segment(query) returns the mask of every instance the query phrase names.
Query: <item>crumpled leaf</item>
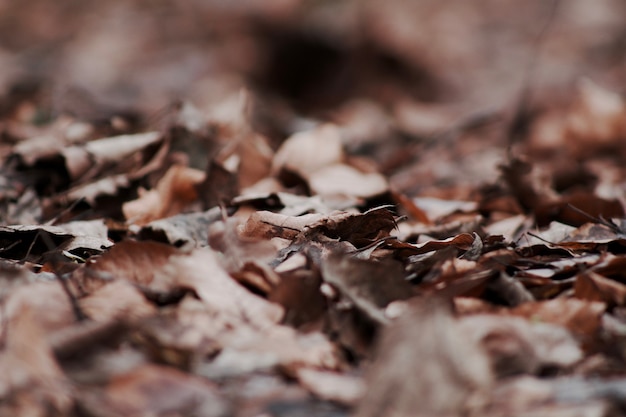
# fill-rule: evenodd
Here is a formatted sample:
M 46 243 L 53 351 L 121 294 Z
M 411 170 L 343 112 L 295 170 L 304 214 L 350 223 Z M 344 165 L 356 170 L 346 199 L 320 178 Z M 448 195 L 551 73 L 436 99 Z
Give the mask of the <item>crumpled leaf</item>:
M 265 211 L 253 213 L 242 228 L 241 233 L 245 236 L 266 238 L 279 237 L 289 239 L 295 239 L 299 234 L 304 233 L 310 236 L 321 234 L 334 239 L 346 240 L 358 246 L 365 246 L 378 238 L 386 236 L 396 225 L 394 216 L 385 206 L 369 210 L 364 213 L 335 212 L 328 215 L 318 214 L 307 214 L 300 216 L 288 216 Z

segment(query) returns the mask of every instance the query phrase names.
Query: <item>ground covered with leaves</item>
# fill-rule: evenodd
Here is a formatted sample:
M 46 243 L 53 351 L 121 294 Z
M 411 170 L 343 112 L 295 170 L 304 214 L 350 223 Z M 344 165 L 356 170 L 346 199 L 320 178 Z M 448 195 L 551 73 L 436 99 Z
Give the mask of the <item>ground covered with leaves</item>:
M 308 417 L 509 416 L 600 417 L 626 415 L 626 6 L 619 0 L 526 1 L 331 1 L 277 0 L 227 1 L 0 1 L 0 331 L 0 416 L 164 416 Z

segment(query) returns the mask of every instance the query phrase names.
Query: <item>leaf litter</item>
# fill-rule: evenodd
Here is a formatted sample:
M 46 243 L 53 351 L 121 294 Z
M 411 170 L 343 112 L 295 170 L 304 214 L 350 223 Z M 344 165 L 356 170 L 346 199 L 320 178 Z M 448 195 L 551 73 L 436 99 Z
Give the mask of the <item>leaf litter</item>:
M 44 5 L 42 0 L 3 6 L 0 34 L 7 41 L 0 53 L 0 181 L 0 415 L 65 416 L 423 416 L 618 416 L 626 403 L 626 273 L 625 167 L 626 111 L 623 35 L 624 5 L 617 0 L 558 2 L 452 2 L 443 8 L 434 1 L 336 2 L 271 1 L 243 6 L 209 2 L 147 4 L 143 1 Z

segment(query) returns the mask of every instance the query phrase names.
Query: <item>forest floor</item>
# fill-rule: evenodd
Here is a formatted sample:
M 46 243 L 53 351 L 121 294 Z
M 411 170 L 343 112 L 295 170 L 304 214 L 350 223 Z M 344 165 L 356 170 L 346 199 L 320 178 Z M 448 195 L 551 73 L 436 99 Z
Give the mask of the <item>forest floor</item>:
M 348 0 L 187 1 L 0 1 L 0 416 L 109 416 L 364 417 L 454 416 L 595 417 L 626 415 L 626 6 L 621 0 L 526 1 Z

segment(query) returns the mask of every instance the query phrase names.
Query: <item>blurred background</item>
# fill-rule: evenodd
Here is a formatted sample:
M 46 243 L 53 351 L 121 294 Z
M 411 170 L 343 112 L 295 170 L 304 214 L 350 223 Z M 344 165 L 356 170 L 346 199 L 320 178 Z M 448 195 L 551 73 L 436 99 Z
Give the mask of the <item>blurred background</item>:
M 611 89 L 624 90 L 626 78 L 626 3 L 622 0 L 570 0 L 560 2 L 549 26 L 553 1 L 536 0 L 521 2 L 510 0 L 442 1 L 434 0 L 238 0 L 191 0 L 183 2 L 171 0 L 57 0 L 0 0 L 0 89 L 1 95 L 46 94 L 54 111 L 89 112 L 104 106 L 120 106 L 151 111 L 183 97 L 200 107 L 213 105 L 244 86 L 262 96 L 306 114 L 324 115 L 355 99 L 372 99 L 384 107 L 408 101 L 466 104 L 470 108 L 497 108 L 511 102 L 525 82 L 525 73 L 534 58 L 538 64 L 530 82 L 538 95 L 565 95 L 579 77 L 586 76 Z M 545 29 L 542 42 L 537 41 Z
M 343 144 L 350 154 L 370 157 L 396 190 L 412 194 L 467 198 L 477 186 L 493 181 L 512 144 L 523 144 L 536 163 L 576 167 L 593 152 L 622 153 L 623 112 L 620 95 L 626 93 L 626 3 L 622 0 L 569 0 L 565 1 L 463 0 L 237 0 L 111 0 L 104 2 L 93 0 L 0 0 L 0 119 L 6 118 L 3 136 L 10 145 L 33 135 L 8 121 L 41 126 L 63 115 L 96 126 L 93 137 L 165 128 L 157 122 L 173 112 L 190 131 L 208 124 L 213 127 L 241 125 L 241 92 L 246 90 L 248 122 L 276 148 L 288 135 L 321 122 L 333 122 L 341 128 Z M 206 148 L 215 148 L 226 135 L 192 133 L 188 142 L 176 145 L 188 154 L 192 167 L 206 168 Z M 0 154 L 12 153 L 12 146 L 3 146 Z M 205 148 L 196 146 L 197 138 L 205 138 Z

